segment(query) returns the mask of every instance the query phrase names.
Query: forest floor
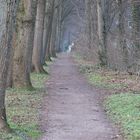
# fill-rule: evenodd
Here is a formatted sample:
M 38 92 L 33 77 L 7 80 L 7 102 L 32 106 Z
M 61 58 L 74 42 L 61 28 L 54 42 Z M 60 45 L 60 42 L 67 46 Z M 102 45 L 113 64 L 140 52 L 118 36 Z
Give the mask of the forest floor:
M 6 98 L 6 102 L 7 114 L 8 122 L 10 126 L 14 133 L 10 133 L 0 132 L 0 140 L 28 140 L 30 139 L 35 140 L 39 138 L 42 133 L 39 128 L 39 110 L 41 110 L 42 106 L 41 107 L 44 94 L 46 94 L 44 88 L 44 84 L 48 77 L 48 75 L 44 74 L 31 73 L 31 79 L 34 89 L 30 90 L 24 89 L 19 89 L 11 88 L 7 89 Z M 47 72 L 48 68 L 46 66 L 44 67 Z
M 44 131 L 44 135 L 41 140 L 122 140 L 119 132 L 115 125 L 112 124 L 108 118 L 101 104 L 104 94 L 98 94 L 100 93 L 97 88 L 88 83 L 87 79 L 80 73 L 79 68 L 79 64 L 75 61 L 71 55 L 67 54 L 62 54 L 57 56 L 58 57 L 50 67 L 50 77 L 46 84 L 46 89 L 48 94 L 44 98 L 44 106 L 41 113 L 42 123 L 41 121 L 42 130 Z
M 84 74 L 87 80 L 94 88 L 98 89 L 98 93 L 100 98 L 102 102 L 101 106 L 102 105 L 106 112 L 106 113 L 111 120 L 119 127 L 121 134 L 125 140 L 140 140 L 140 76 L 138 75 L 131 75 L 126 72 L 115 71 L 108 69 L 102 68 L 93 61 L 86 60 L 78 53 L 75 54 L 74 57 L 76 61 L 79 65 L 79 69 L 80 73 Z

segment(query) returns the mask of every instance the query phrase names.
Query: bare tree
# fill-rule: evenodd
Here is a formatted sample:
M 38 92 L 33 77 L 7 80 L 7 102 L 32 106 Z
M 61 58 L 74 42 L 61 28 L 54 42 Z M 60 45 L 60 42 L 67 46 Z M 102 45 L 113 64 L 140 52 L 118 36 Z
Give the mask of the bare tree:
M 35 31 L 34 44 L 33 55 L 32 59 L 33 67 L 34 71 L 38 73 L 46 73 L 44 69 L 43 68 L 42 61 L 41 63 L 42 57 L 41 59 L 43 52 L 43 40 L 44 26 L 45 12 L 46 4 L 46 0 L 40 0 L 39 2 L 38 0 L 37 10 L 36 23 L 35 27 Z
M 31 80 L 30 79 L 32 54 L 33 48 L 34 30 L 35 25 L 36 7 L 37 1 L 35 0 L 20 0 L 18 9 L 17 10 L 16 28 L 14 44 L 14 48 L 13 65 L 13 85 L 14 87 L 23 88 L 32 88 Z
M 5 95 L 6 83 L 8 71 L 8 68 L 10 59 L 12 44 L 12 39 L 14 30 L 15 14 L 14 16 L 16 7 L 18 1 L 9 1 L 1 0 L 0 7 L 1 13 L 0 18 L 1 23 L 0 40 L 0 131 L 3 130 L 8 131 L 10 130 L 9 126 L 7 122 L 6 114 L 5 101 Z

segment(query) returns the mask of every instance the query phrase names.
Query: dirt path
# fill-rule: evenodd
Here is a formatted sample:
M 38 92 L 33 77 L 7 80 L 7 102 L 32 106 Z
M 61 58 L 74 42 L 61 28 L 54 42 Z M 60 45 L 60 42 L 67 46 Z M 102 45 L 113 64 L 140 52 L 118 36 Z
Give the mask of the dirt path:
M 98 97 L 95 95 L 99 94 L 87 84 L 87 82 L 81 74 L 80 75 L 77 68 L 76 65 L 69 55 L 65 54 L 61 54 L 59 57 L 51 67 L 51 72 L 50 70 L 51 77 L 47 84 L 47 89 L 48 95 L 45 99 L 45 106 L 42 115 L 46 122 L 43 121 L 42 126 L 45 133 L 44 137 L 40 140 L 120 140 L 120 138 L 116 137 L 117 131 L 112 127 L 107 118 L 104 112 L 100 107 Z

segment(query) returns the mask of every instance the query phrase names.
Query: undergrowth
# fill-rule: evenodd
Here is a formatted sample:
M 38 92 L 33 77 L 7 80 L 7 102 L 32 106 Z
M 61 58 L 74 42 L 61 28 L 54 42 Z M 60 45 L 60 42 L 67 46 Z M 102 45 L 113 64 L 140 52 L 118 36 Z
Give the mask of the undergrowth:
M 34 90 L 18 89 L 12 89 L 12 88 L 7 90 L 6 99 L 7 116 L 9 125 L 13 129 L 14 133 L 12 134 L 0 133 L 0 140 L 27 140 L 29 139 L 36 140 L 42 133 L 39 128 L 39 110 L 41 107 L 41 102 L 45 93 L 44 90 L 44 83 L 48 76 L 49 75 L 44 74 L 40 74 L 32 73 L 31 75 L 31 79 L 33 84 Z M 47 70 L 46 66 L 45 69 Z
M 108 89 L 121 89 L 122 87 L 123 86 L 127 86 L 124 83 L 122 83 L 124 84 L 113 81 L 111 76 L 109 75 L 105 75 L 102 69 L 97 65 L 93 65 L 93 66 L 90 64 L 80 64 L 79 67 L 80 72 L 86 75 L 87 78 L 90 84 L 93 84 L 95 86 Z
M 136 80 L 138 78 L 135 76 L 131 76 L 127 74 L 123 74 L 105 69 L 100 68 L 99 66 L 80 59 L 79 55 L 78 57 L 74 57 L 79 64 L 79 68 L 80 72 L 84 74 L 87 78 L 90 84 L 103 89 L 107 89 L 109 92 L 106 97 L 104 103 L 105 108 L 107 111 L 108 116 L 117 124 L 120 126 L 124 139 L 129 140 L 140 140 L 140 86 L 140 82 Z
M 140 140 L 140 95 L 136 94 L 137 95 L 130 93 L 120 93 L 122 94 L 114 95 L 110 96 L 105 102 L 105 107 L 106 105 L 107 112 L 112 119 L 113 120 L 121 125 L 122 131 L 123 132 L 126 139 L 129 140 Z

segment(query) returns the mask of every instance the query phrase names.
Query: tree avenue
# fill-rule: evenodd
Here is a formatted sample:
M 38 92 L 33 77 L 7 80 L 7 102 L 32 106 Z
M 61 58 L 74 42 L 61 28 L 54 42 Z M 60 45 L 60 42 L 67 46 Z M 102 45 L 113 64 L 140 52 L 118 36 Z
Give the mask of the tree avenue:
M 135 74 L 140 71 L 140 2 L 137 0 L 0 0 L 0 131 L 3 130 L 9 131 L 10 128 L 7 122 L 5 102 L 6 88 L 23 88 L 29 90 L 34 88 L 31 81 L 31 72 L 43 74 L 47 74 L 47 71 L 43 67 L 47 61 L 51 61 L 53 57 L 57 57 L 57 53 L 66 51 L 69 49 L 69 45 L 74 44 L 72 49 L 78 52 L 84 58 L 93 61 L 103 67 L 119 71 L 127 72 L 133 74 Z

